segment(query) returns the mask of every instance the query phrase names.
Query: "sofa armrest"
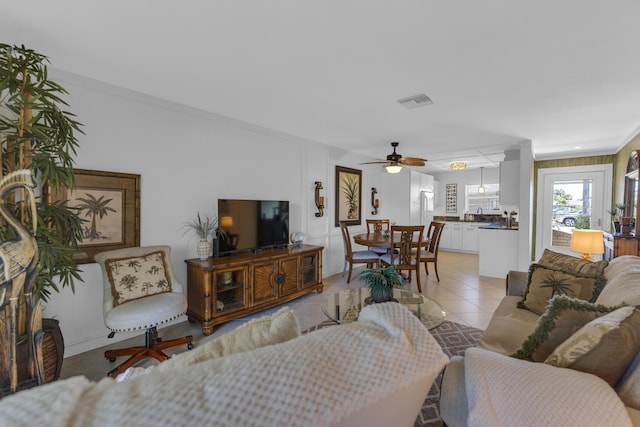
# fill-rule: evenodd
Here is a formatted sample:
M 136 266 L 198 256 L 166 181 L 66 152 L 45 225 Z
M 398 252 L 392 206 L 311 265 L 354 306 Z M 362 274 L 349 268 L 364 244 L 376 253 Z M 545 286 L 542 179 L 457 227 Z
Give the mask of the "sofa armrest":
M 528 273 L 526 272 L 510 270 L 508 273 L 506 280 L 506 294 L 512 296 L 524 296 L 525 290 L 526 288 Z
M 468 404 L 466 396 L 464 368 L 464 358 L 460 356 L 453 356 L 445 368 L 441 382 L 440 411 L 440 415 L 442 419 L 448 427 L 463 427 L 468 425 Z

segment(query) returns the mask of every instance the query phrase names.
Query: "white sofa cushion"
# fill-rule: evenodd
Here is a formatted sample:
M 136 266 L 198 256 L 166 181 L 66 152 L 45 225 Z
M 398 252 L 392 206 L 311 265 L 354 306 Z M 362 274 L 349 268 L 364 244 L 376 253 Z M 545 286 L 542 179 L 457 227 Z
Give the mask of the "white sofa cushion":
M 87 427 L 132 425 L 139 426 L 176 425 L 259 426 L 334 426 L 347 419 L 353 425 L 388 425 L 393 420 L 395 425 L 412 426 L 431 384 L 448 360 L 439 345 L 420 321 L 401 304 L 385 303 L 364 307 L 357 322 L 330 328 L 325 328 L 282 343 L 211 360 L 153 375 L 146 375 L 119 383 L 107 378 L 89 388 L 75 402 L 71 425 Z M 37 387 L 0 399 L 0 419 L 10 415 L 17 419 L 14 427 L 23 427 L 40 424 L 55 425 L 55 420 L 50 420 L 47 405 L 31 405 L 41 388 Z M 391 405 L 397 398 L 410 400 L 411 407 Z M 55 405 L 64 393 L 49 396 L 50 405 Z M 420 393 L 415 392 L 416 382 L 420 382 Z M 354 413 L 362 416 L 353 418 Z

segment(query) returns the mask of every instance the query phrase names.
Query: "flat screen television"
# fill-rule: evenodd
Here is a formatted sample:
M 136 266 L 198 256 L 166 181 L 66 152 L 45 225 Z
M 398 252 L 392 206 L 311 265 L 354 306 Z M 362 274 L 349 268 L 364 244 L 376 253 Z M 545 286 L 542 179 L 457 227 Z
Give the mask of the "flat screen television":
M 256 200 L 218 199 L 218 214 L 219 226 L 226 234 L 219 242 L 220 255 L 226 255 L 240 252 L 253 251 L 275 247 L 286 247 L 289 239 L 289 201 Z

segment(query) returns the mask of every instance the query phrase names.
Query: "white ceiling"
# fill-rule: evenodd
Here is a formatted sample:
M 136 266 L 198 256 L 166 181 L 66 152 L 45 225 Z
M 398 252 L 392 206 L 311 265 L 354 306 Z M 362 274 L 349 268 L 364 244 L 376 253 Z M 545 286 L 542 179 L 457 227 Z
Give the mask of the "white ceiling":
M 530 139 L 536 159 L 615 153 L 634 134 L 640 123 L 640 2 L 636 0 L 482 0 L 194 0 L 188 1 L 146 0 L 89 1 L 85 0 L 31 0 L 18 2 L 7 0 L 0 15 L 0 41 L 29 47 L 50 56 L 52 67 L 283 132 L 382 159 L 391 152 L 390 141 L 400 141 L 399 154 L 429 159 L 424 171 L 445 170 L 451 160 L 467 160 L 472 167 L 497 165 L 506 150 Z M 431 98 L 434 104 L 406 110 L 395 100 L 422 92 Z

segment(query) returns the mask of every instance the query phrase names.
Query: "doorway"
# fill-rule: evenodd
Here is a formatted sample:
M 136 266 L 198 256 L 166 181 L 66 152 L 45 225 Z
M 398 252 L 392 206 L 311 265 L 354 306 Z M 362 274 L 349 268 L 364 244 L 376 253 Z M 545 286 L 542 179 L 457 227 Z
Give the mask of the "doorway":
M 613 168 L 611 164 L 553 168 L 538 169 L 537 200 L 536 259 L 540 258 L 545 248 L 558 252 L 575 255 L 570 249 L 571 236 L 574 229 L 592 229 L 609 230 L 610 217 L 607 213 L 611 199 Z M 598 255 L 594 259 L 601 259 Z

